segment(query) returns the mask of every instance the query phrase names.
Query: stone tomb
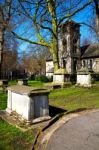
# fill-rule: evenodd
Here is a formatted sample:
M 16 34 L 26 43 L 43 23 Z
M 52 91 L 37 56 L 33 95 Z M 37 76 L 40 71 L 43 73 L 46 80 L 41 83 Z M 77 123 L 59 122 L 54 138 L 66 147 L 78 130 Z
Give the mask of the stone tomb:
M 17 81 L 17 85 L 28 85 L 28 80 L 26 79 L 18 79 Z
M 40 89 L 27 86 L 21 85 L 22 86 L 18 85 L 14 85 L 16 86 L 12 86 L 8 88 L 8 95 L 7 108 L 6 110 L 8 113 L 15 112 L 21 116 L 22 118 L 28 120 L 26 121 L 34 122 L 36 122 L 32 120 L 36 120 L 37 122 L 37 117 L 40 122 L 40 116 L 42 121 L 43 120 L 49 119 L 49 104 L 48 97 L 49 91 L 45 89 Z
M 70 76 L 67 72 L 66 69 L 61 68 L 59 69 L 54 73 L 53 78 L 53 82 L 60 83 L 62 83 L 70 81 Z
M 82 67 L 77 73 L 77 84 L 76 85 L 87 87 L 91 87 L 92 85 L 92 70 L 89 69 L 85 67 Z

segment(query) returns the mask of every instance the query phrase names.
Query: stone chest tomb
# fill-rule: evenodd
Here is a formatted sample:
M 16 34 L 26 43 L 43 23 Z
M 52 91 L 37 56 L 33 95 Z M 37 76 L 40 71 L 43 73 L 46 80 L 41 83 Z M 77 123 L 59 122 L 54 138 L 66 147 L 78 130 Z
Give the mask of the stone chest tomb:
M 6 109 L 8 113 L 10 113 L 14 111 L 20 115 L 21 115 L 22 118 L 27 120 L 28 121 L 32 121 L 37 118 L 43 117 L 47 118 L 49 115 L 49 106 L 48 97 L 49 91 L 45 89 L 40 89 L 27 86 L 21 85 L 14 85 L 16 86 L 12 86 L 8 88 L 8 94 L 7 109 Z
M 82 67 L 77 73 L 77 85 L 78 85 L 86 87 L 91 87 L 92 85 L 92 72 L 93 74 L 92 70 L 91 70 L 86 67 Z

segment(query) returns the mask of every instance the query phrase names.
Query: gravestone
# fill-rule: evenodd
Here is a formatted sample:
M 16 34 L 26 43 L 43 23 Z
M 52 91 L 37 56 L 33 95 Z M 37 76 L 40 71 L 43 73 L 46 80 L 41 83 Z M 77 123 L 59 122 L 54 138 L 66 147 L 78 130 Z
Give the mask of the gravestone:
M 77 81 L 76 85 L 87 87 L 91 87 L 92 85 L 92 70 L 91 70 L 86 67 L 82 67 L 77 73 Z
M 28 85 L 28 80 L 26 79 L 18 79 L 17 84 L 20 85 Z
M 2 80 L 0 80 L 0 86 L 2 89 L 2 90 L 6 91 L 6 89 L 8 86 L 8 80 L 4 79 Z
M 22 118 L 27 120 L 28 121 L 33 122 L 36 118 L 36 121 L 41 121 L 40 120 L 40 116 L 42 121 L 42 117 L 43 119 L 44 120 L 49 119 L 49 104 L 48 97 L 49 91 L 45 89 L 40 89 L 32 87 L 21 85 L 14 85 L 16 86 L 12 86 L 8 88 L 8 94 L 7 107 L 6 111 L 9 113 L 15 112 L 14 111 L 20 115 L 21 115 Z M 38 117 L 38 120 L 37 119 Z

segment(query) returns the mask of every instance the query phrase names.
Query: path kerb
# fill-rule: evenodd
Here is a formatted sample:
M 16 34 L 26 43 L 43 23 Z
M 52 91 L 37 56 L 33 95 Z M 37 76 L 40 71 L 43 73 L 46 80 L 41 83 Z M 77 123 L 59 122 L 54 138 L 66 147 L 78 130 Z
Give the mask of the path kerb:
M 49 140 L 54 132 L 60 127 L 67 122 L 74 118 L 78 117 L 82 115 L 84 115 L 90 112 L 95 112 L 99 111 L 99 109 L 93 109 L 91 110 L 87 110 L 82 112 L 74 113 L 66 115 L 66 114 L 62 117 L 55 123 L 47 129 L 45 131 L 41 132 L 42 133 L 38 136 L 37 141 L 34 146 L 33 149 L 34 150 L 45 150 L 49 141 Z

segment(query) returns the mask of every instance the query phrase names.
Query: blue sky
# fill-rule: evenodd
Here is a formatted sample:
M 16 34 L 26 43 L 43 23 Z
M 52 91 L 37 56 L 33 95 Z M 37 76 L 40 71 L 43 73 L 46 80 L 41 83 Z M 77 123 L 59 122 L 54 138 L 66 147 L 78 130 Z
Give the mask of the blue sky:
M 93 11 L 93 10 L 92 6 L 88 6 L 87 8 L 82 11 L 78 13 L 74 16 L 72 17 L 72 21 L 73 20 L 79 23 L 85 22 L 89 24 L 91 24 L 92 20 L 92 16 L 94 16 Z M 90 41 L 95 42 L 96 38 L 95 40 L 94 34 L 92 37 L 90 30 L 88 29 L 90 28 L 84 25 L 81 25 L 80 29 L 81 39 L 81 44 L 84 38 L 85 40 L 86 38 L 92 40 Z M 20 50 L 25 51 L 27 48 L 29 44 L 25 42 L 21 41 L 21 44 L 19 48 Z M 26 37 L 31 36 L 28 38 L 32 39 L 36 39 L 35 35 L 35 31 L 34 33 L 34 37 L 33 34 L 33 30 L 32 29 L 28 31 L 27 34 L 28 36 Z M 22 33 L 23 31 L 22 26 L 20 29 Z
M 15 29 L 16 33 L 18 33 L 22 36 L 29 39 L 36 40 L 37 40 L 36 35 L 35 37 L 35 32 L 31 27 L 31 22 L 30 22 L 26 20 L 25 19 L 23 24 L 22 22 L 16 30 Z M 78 13 L 74 16 L 72 17 L 72 21 L 73 20 L 79 23 L 84 22 L 86 22 L 90 24 L 92 20 L 93 13 L 93 9 L 92 6 L 88 6 L 87 8 L 82 11 Z M 95 42 L 95 38 L 93 35 L 92 37 L 90 31 L 88 27 L 84 25 L 81 25 L 80 29 L 81 39 L 81 44 L 83 40 L 83 39 L 87 38 L 93 40 L 91 41 Z M 19 43 L 18 52 L 21 53 L 23 51 L 29 51 L 29 48 L 28 47 L 30 44 L 26 42 L 19 40 L 18 39 Z M 83 3 L 82 4 L 86 2 L 88 0 L 83 0 Z M 17 18 L 16 17 L 15 22 L 17 22 Z M 2 0 L 0 0 L 1 3 Z

